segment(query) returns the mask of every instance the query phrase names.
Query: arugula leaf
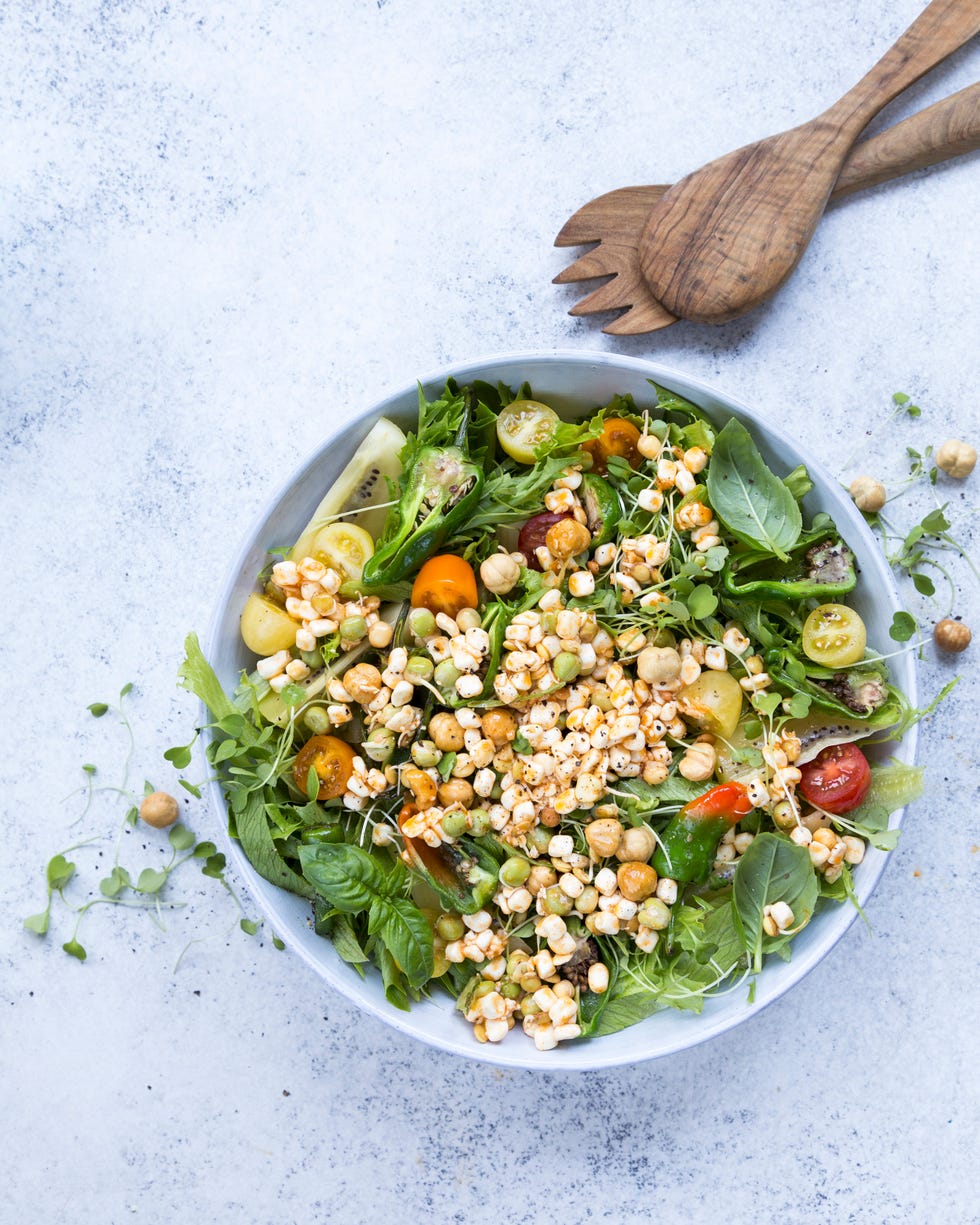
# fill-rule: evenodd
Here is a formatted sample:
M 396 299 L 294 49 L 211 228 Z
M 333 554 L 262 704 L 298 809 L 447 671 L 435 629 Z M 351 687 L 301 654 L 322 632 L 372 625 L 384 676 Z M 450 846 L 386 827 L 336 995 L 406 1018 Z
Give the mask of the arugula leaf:
M 794 931 L 806 924 L 814 912 L 819 890 L 817 877 L 806 849 L 774 834 L 764 832 L 756 837 L 739 861 L 734 877 L 732 898 L 735 922 L 739 930 L 744 948 L 750 956 L 755 972 L 761 969 L 763 952 L 774 950 L 789 941 L 790 936 L 787 932 L 778 937 L 768 937 L 763 930 L 764 908 L 778 901 L 785 901 L 794 913 Z
M 254 792 L 249 795 L 243 808 L 236 813 L 236 834 L 242 848 L 253 867 L 268 881 L 303 897 L 312 898 L 314 890 L 307 881 L 288 866 L 276 848 L 268 822 L 262 792 Z
M 718 434 L 708 473 L 707 485 L 710 504 L 718 517 L 739 540 L 767 551 L 786 561 L 802 530 L 802 515 L 792 492 L 767 466 L 747 429 L 733 417 Z

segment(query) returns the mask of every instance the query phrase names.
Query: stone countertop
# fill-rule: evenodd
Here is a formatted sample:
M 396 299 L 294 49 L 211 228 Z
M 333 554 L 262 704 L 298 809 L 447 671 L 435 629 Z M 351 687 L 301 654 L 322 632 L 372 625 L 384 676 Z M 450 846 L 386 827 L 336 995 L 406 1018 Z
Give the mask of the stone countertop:
M 550 282 L 573 254 L 551 248 L 560 225 L 579 204 L 618 185 L 675 179 L 723 151 L 811 118 L 854 83 L 921 8 L 919 3 L 634 2 L 440 5 L 428 0 L 77 4 L 12 0 L 0 10 L 4 167 L 0 236 L 3 345 L 0 510 L 9 590 L 2 608 L 5 722 L 2 965 L 3 1225 L 211 1222 L 448 1222 L 696 1220 L 887 1223 L 977 1219 L 977 647 L 954 661 L 922 650 L 922 697 L 961 671 L 960 687 L 921 728 L 927 782 L 866 916 L 807 979 L 746 1026 L 668 1060 L 578 1076 L 502 1071 L 424 1048 L 355 1010 L 289 953 L 239 931 L 233 896 L 188 865 L 166 894 L 187 905 L 161 915 L 100 905 L 83 919 L 84 965 L 62 954 L 73 917 L 57 903 L 45 941 L 20 927 L 43 903 L 45 861 L 84 838 L 68 897 L 82 901 L 111 859 L 125 800 L 102 791 L 83 815 L 84 763 L 109 787 L 122 778 L 130 741 L 115 712 L 95 720 L 85 708 L 135 684 L 125 701 L 133 736 L 128 783 L 177 786 L 163 749 L 187 741 L 198 711 L 173 682 L 185 632 L 205 628 L 216 585 L 245 527 L 301 458 L 362 407 L 447 363 L 497 351 L 558 347 L 646 355 L 722 386 L 782 423 L 844 477 L 867 469 L 896 485 L 907 470 L 906 448 L 979 436 L 977 156 L 850 199 L 828 214 L 796 274 L 770 305 L 719 329 L 682 324 L 654 336 L 619 340 L 565 314 L 580 293 Z M 976 554 L 977 478 L 914 487 L 894 508 L 899 527 L 948 501 L 956 535 Z M 926 627 L 949 605 L 978 628 L 977 579 L 952 552 L 934 604 L 902 586 Z M 977 79 L 977 47 L 961 52 L 889 109 L 897 118 Z M 162 865 L 162 835 L 122 833 L 123 861 Z M 184 817 L 200 838 L 224 839 L 220 816 L 187 796 Z M 889 418 L 894 391 L 911 394 L 922 416 Z M 230 871 L 227 880 L 250 916 L 256 910 Z

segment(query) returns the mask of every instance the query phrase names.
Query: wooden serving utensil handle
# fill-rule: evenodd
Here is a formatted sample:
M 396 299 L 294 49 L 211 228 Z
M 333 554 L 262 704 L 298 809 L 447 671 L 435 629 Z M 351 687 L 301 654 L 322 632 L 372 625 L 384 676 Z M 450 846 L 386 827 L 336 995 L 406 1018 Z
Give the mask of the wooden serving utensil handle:
M 965 88 L 855 146 L 844 165 L 832 193 L 833 200 L 980 148 L 980 83 Z
M 980 32 L 980 0 L 933 0 L 868 73 L 827 112 L 843 129 L 852 131 L 855 137 L 881 109 L 922 76 Z

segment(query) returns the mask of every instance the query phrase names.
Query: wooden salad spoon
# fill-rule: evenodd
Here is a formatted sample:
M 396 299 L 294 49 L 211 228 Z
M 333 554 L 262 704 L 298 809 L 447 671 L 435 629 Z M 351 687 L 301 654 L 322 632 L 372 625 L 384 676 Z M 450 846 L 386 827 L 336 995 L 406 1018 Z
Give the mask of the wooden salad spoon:
M 602 329 L 609 334 L 632 335 L 655 331 L 678 321 L 653 295 L 643 278 L 640 263 L 640 241 L 648 216 L 670 185 L 648 185 L 622 188 L 605 193 L 583 206 L 567 220 L 554 242 L 559 247 L 600 243 L 554 277 L 554 284 L 564 284 L 602 277 L 613 277 L 573 306 L 568 313 L 577 316 L 624 308 L 629 308 Z M 980 82 L 955 93 L 853 147 L 830 196 L 831 201 L 958 156 L 980 149 Z
M 979 0 L 934 0 L 865 77 L 826 112 L 808 123 L 727 154 L 682 179 L 663 196 L 647 220 L 641 242 L 641 270 L 654 297 L 672 314 L 702 322 L 723 322 L 750 310 L 774 293 L 795 268 L 817 224 L 848 153 L 863 129 L 886 104 L 980 31 Z

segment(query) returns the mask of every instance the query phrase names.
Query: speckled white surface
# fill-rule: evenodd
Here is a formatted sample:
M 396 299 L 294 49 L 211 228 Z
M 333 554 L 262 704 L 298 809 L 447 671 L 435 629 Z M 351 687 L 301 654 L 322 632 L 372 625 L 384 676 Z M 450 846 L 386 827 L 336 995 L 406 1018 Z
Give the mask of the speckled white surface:
M 167 4 L 12 2 L 0 6 L 0 95 L 3 118 L 0 506 L 8 589 L 1 616 L 5 721 L 0 1113 L 5 1167 L 0 1223 L 362 1222 L 388 1215 L 409 1222 L 611 1221 L 966 1222 L 977 1218 L 978 1047 L 976 649 L 952 663 L 925 647 L 919 681 L 926 696 L 960 670 L 959 690 L 922 729 L 929 780 L 867 915 L 806 981 L 744 1028 L 665 1062 L 578 1076 L 495 1071 L 420 1047 L 353 1009 L 292 956 L 233 930 L 234 904 L 216 883 L 185 869 L 173 894 L 188 903 L 160 933 L 142 913 L 101 906 L 85 919 L 86 965 L 62 954 L 70 917 L 59 909 L 44 943 L 19 926 L 43 901 L 43 862 L 68 843 L 111 829 L 120 810 L 104 795 L 80 822 L 78 799 L 62 803 L 89 761 L 112 783 L 123 769 L 125 732 L 84 712 L 132 679 L 133 777 L 176 785 L 162 750 L 189 737 L 196 705 L 173 685 L 184 633 L 205 627 L 214 585 L 244 528 L 285 474 L 339 422 L 416 376 L 451 361 L 506 348 L 579 347 L 647 354 L 725 387 L 796 430 L 834 470 L 865 431 L 880 427 L 855 465 L 900 480 L 907 447 L 978 435 L 976 156 L 845 202 L 825 219 L 798 273 L 770 306 L 719 330 L 680 325 L 652 338 L 617 341 L 564 314 L 578 294 L 549 284 L 566 259 L 550 245 L 565 216 L 596 193 L 629 183 L 672 180 L 715 154 L 810 117 L 852 84 L 919 10 L 920 4 L 664 2 L 437 4 L 430 0 Z M 889 110 L 894 118 L 977 79 L 980 51 L 968 47 Z M 935 489 L 976 554 L 977 479 Z M 956 611 L 980 627 L 976 580 L 952 555 Z M 157 863 L 162 838 L 126 835 L 125 862 Z M 882 428 L 897 389 L 914 395 L 924 415 Z M 223 838 L 219 818 L 189 798 L 186 818 L 201 837 Z M 934 503 L 923 486 L 896 505 L 896 520 L 911 523 Z M 97 881 L 100 847 L 73 854 L 85 881 Z M 946 610 L 938 609 L 911 593 L 909 605 L 927 621 Z

